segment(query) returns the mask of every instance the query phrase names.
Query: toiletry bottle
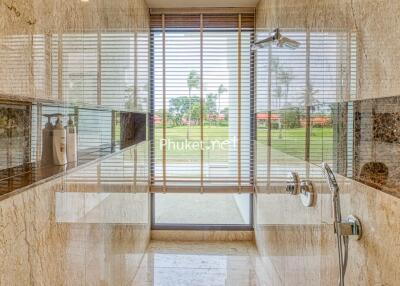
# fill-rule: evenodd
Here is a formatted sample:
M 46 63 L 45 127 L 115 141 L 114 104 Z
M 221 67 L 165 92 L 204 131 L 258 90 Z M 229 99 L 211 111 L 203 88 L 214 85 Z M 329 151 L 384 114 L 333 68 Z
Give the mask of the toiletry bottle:
M 77 161 L 77 135 L 76 128 L 75 124 L 73 120 L 73 116 L 75 116 L 75 114 L 69 114 L 69 119 L 67 127 L 66 125 L 66 129 L 67 153 L 67 159 L 68 163 Z
M 62 114 L 56 114 L 57 118 L 56 124 L 55 125 L 53 129 L 53 156 L 54 164 L 57 165 L 64 165 L 67 163 L 66 150 L 66 131 L 63 126 L 62 121 Z
M 52 163 L 53 161 L 53 126 L 51 122 L 52 114 L 46 114 L 42 116 L 48 117 L 47 118 L 47 122 L 42 130 L 42 145 L 41 162 L 40 164 L 44 166 Z

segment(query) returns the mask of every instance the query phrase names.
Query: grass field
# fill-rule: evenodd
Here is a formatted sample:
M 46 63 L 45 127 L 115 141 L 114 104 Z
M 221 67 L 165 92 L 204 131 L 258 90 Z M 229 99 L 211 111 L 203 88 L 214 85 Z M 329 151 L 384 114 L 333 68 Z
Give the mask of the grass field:
M 275 149 L 287 154 L 301 159 L 305 159 L 305 128 L 296 128 L 294 129 L 283 129 L 282 132 L 276 129 L 272 131 L 272 147 Z M 333 146 L 333 131 L 331 127 L 327 128 L 321 128 L 313 127 L 310 142 L 310 161 L 314 163 L 319 163 L 325 160 L 332 158 Z M 259 128 L 257 131 L 257 140 L 262 143 L 266 144 L 267 140 L 267 129 L 263 129 Z
M 190 148 L 190 146 L 196 147 L 200 141 L 200 126 L 193 126 L 190 128 L 189 137 L 187 137 L 187 132 L 188 128 L 184 126 L 172 127 L 166 129 L 166 136 L 169 140 L 166 145 L 167 149 L 167 161 L 177 162 L 200 162 L 200 148 Z M 234 148 L 234 142 L 229 142 L 229 128 L 226 126 L 204 126 L 204 146 L 209 149 L 204 151 L 204 155 L 205 163 L 209 162 L 216 163 L 220 162 L 225 163 L 229 158 L 229 148 Z M 298 158 L 304 158 L 305 150 L 305 128 L 296 128 L 294 129 L 286 129 L 280 130 L 274 129 L 272 132 L 272 147 L 277 150 Z M 320 128 L 314 127 L 312 131 L 310 153 L 311 162 L 320 163 L 323 159 L 332 158 L 333 133 L 332 128 Z M 155 128 L 155 158 L 157 162 L 161 162 L 162 158 L 162 128 Z M 267 144 L 267 129 L 260 127 L 257 131 L 257 140 L 261 143 Z M 250 142 L 242 142 L 243 147 L 249 146 Z

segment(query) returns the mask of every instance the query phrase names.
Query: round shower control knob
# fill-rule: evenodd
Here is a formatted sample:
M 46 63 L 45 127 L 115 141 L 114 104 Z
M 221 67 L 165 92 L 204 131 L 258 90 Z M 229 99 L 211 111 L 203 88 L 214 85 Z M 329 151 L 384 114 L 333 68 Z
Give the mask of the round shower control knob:
M 303 180 L 301 181 L 300 190 L 300 198 L 302 202 L 305 207 L 310 207 L 313 205 L 314 201 L 314 191 L 312 182 L 309 180 Z
M 300 183 L 298 174 L 295 172 L 289 172 L 287 177 L 286 186 L 286 192 L 292 195 L 297 195 L 299 191 L 299 189 Z

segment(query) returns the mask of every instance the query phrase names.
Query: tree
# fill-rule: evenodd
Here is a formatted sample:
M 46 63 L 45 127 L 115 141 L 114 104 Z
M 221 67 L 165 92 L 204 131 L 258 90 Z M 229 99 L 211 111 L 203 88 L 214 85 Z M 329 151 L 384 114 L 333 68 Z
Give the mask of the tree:
M 279 111 L 280 116 L 279 129 L 280 130 L 279 134 L 279 138 L 282 138 L 282 122 L 283 114 L 282 110 L 283 106 L 281 106 L 281 99 L 285 97 L 285 105 L 287 104 L 290 84 L 294 77 L 291 71 L 283 68 L 280 64 L 279 59 L 275 58 L 271 58 L 271 70 L 275 79 L 275 87 L 273 95 L 277 101 L 277 108 Z M 285 89 L 281 88 L 284 87 Z
M 279 138 L 282 138 L 282 118 L 284 114 L 282 111 L 281 103 L 281 99 L 283 96 L 282 87 L 277 85 L 275 93 L 275 97 L 277 100 L 278 109 L 279 115 L 280 116 L 279 119 Z
M 280 66 L 279 59 L 275 58 L 272 58 L 271 61 L 271 71 L 275 79 L 275 83 L 274 81 L 275 86 L 274 93 L 273 91 L 272 98 L 273 96 L 276 100 L 276 104 L 277 104 L 276 108 L 279 109 L 281 108 L 280 103 L 280 99 L 282 98 L 283 92 L 282 94 L 282 89 L 280 85 L 278 85 L 278 75 L 280 68 Z
M 207 119 L 208 118 L 211 122 L 210 117 L 215 118 L 217 114 L 217 105 L 216 101 L 217 97 L 217 94 L 212 93 L 208 93 L 205 100 L 204 105 L 204 111 L 203 111 Z M 213 119 L 212 119 L 212 120 L 216 121 Z
M 312 84 L 308 84 L 305 88 L 305 89 L 300 98 L 301 102 L 302 105 L 314 107 L 315 105 L 319 104 L 319 101 L 316 96 L 319 92 L 319 90 L 314 89 L 314 88 Z
M 301 98 L 301 104 L 305 105 L 310 107 L 310 111 L 315 111 L 313 110 L 318 109 L 319 100 L 316 97 L 317 93 L 318 95 L 319 90 L 314 89 L 313 85 L 310 83 L 308 83 L 307 86 L 306 86 Z M 310 131 L 311 137 L 313 134 L 313 124 L 310 124 Z
M 222 113 L 219 113 L 224 115 L 224 121 L 228 121 L 229 117 L 229 109 L 230 108 L 226 107 L 220 112 Z
M 190 115 L 191 113 L 191 119 L 197 122 L 200 121 L 200 103 L 198 102 L 191 104 L 191 110 Z
M 221 95 L 227 91 L 227 90 L 224 86 L 223 84 L 220 84 L 218 88 L 218 113 L 218 115 L 221 111 L 220 107 Z
M 285 100 L 285 103 L 287 106 L 288 100 L 289 87 L 291 82 L 294 78 L 291 71 L 290 70 L 286 70 L 281 67 L 280 66 L 278 73 L 278 78 L 279 82 L 283 84 L 285 88 L 284 96 Z
M 281 109 L 283 107 L 281 106 L 280 106 L 282 97 L 283 98 L 285 98 L 285 105 L 286 103 L 287 105 L 289 92 L 290 84 L 295 77 L 294 76 L 291 70 L 288 70 L 283 67 L 280 63 L 278 58 L 272 58 L 271 61 L 271 70 L 273 74 L 275 81 L 275 92 L 273 95 L 277 100 L 277 105 L 278 103 L 277 109 Z
M 193 88 L 199 89 L 199 76 L 196 70 L 191 70 L 187 78 L 187 85 L 189 92 L 189 113 L 188 120 L 187 139 L 189 140 L 190 133 L 191 119 L 191 110 L 192 112 L 191 104 L 192 106 L 191 97 L 191 93 Z
M 147 96 L 140 96 L 140 93 L 146 91 L 148 87 L 145 83 L 144 85 L 140 86 L 139 86 L 135 89 L 135 85 L 130 85 L 126 87 L 125 92 L 127 94 L 125 98 L 125 108 L 128 110 L 134 110 L 138 108 L 146 108 L 147 102 Z M 135 100 L 136 98 L 136 102 L 135 104 Z
M 189 117 L 189 114 L 191 110 L 191 104 L 197 103 L 200 101 L 199 97 L 192 97 L 190 100 L 188 96 L 182 96 L 178 97 L 170 98 L 169 103 L 169 112 L 173 118 L 173 122 L 175 126 L 183 124 L 182 123 L 182 121 L 184 117 Z
M 285 129 L 290 128 L 288 129 L 295 128 L 299 128 L 300 126 L 300 118 L 301 114 L 300 113 L 300 109 L 297 107 L 293 108 L 289 108 L 284 111 L 285 113 L 285 115 L 282 123 Z

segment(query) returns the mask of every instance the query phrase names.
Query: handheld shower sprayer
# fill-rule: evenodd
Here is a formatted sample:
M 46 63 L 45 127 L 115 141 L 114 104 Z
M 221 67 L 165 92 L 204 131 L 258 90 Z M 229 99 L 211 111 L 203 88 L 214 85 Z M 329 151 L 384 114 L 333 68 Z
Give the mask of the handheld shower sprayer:
M 332 192 L 333 193 L 337 193 L 339 192 L 339 188 L 335 177 L 330 167 L 329 167 L 328 163 L 322 163 L 322 166 L 324 170 L 325 174 L 326 177 L 329 185 L 329 187 Z
M 328 163 L 322 163 L 322 167 L 324 171 L 325 176 L 327 180 L 329 188 L 332 193 L 333 210 L 334 214 L 335 223 L 339 223 L 341 222 L 341 218 L 340 201 L 339 188 L 334 174 Z
M 357 240 L 360 239 L 362 233 L 361 224 L 359 220 L 355 216 L 349 215 L 346 221 L 343 222 L 341 217 L 340 198 L 339 187 L 334 174 L 330 167 L 327 163 L 322 163 L 322 167 L 330 190 L 332 193 L 332 198 L 334 218 L 334 231 L 336 235 L 337 241 L 338 253 L 339 275 L 339 279 L 338 286 L 344 286 L 344 281 L 348 258 L 348 254 L 349 236 L 355 236 Z

